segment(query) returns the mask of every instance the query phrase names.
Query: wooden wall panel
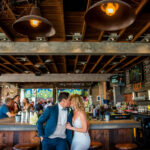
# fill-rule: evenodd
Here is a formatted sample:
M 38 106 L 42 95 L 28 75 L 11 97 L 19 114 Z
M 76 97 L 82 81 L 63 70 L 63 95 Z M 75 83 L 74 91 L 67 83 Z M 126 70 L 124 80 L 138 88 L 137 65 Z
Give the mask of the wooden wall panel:
M 98 141 L 102 143 L 103 145 L 103 146 L 102 150 L 114 150 L 114 148 L 115 144 L 122 143 L 128 143 L 133 142 L 133 129 L 112 129 L 108 130 L 90 130 L 90 133 L 91 141 Z

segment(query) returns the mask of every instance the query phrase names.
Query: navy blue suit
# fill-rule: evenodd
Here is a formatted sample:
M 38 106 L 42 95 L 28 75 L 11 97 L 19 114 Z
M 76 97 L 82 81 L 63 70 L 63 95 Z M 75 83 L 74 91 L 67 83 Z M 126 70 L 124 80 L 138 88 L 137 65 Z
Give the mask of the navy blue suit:
M 63 147 L 58 148 L 56 147 L 60 147 L 58 146 L 56 146 L 59 142 L 60 143 L 62 144 L 59 144 L 63 146 L 64 144 L 63 142 L 67 143 L 66 142 L 66 141 L 70 143 L 71 145 L 72 139 L 72 131 L 66 129 L 66 138 L 68 139 L 64 139 L 66 140 L 60 138 L 50 139 L 48 137 L 53 134 L 56 128 L 58 119 L 58 105 L 56 105 L 48 107 L 40 117 L 38 120 L 37 124 L 37 128 L 39 136 L 44 138 L 42 142 L 43 148 L 43 150 L 53 150 L 55 146 L 56 148 L 58 150 L 66 149 L 66 150 L 69 148 L 61 148 Z M 68 111 L 68 113 L 67 122 L 69 122 L 72 126 L 72 114 L 74 113 Z M 46 145 L 49 141 L 49 148 L 46 148 Z M 46 123 L 45 127 L 42 125 L 45 123 L 46 121 Z M 45 143 L 45 147 L 44 145 Z

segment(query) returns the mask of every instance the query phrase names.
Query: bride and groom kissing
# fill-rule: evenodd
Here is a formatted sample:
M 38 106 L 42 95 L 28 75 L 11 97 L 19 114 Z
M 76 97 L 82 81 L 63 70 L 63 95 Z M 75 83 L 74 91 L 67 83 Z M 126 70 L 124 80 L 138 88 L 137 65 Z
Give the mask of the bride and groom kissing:
M 38 133 L 41 139 L 42 145 L 42 150 L 69 150 L 69 145 L 71 145 L 71 150 L 88 150 L 88 149 L 90 145 L 90 138 L 88 132 L 88 123 L 85 112 L 84 111 L 84 106 L 82 100 L 80 96 L 76 94 L 71 96 L 67 92 L 63 92 L 59 94 L 58 99 L 58 104 L 48 107 L 40 117 L 37 123 L 37 127 Z M 68 109 L 71 106 L 73 110 Z M 45 122 L 47 124 L 44 126 Z

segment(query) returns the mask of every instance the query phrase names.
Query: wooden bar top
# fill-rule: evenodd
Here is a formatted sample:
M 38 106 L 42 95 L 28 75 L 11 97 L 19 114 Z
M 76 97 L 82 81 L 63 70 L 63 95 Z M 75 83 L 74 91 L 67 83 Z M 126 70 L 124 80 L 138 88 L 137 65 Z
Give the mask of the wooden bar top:
M 105 121 L 95 120 L 91 120 L 89 121 L 90 125 L 90 129 L 110 129 L 125 128 L 136 128 L 141 127 L 141 123 L 137 121 L 131 119 L 129 120 L 115 120 Z
M 95 120 L 93 119 L 89 121 L 90 127 L 90 129 L 109 129 L 126 128 L 136 128 L 141 127 L 141 123 L 137 121 L 133 120 L 115 120 L 105 121 Z M 5 130 L 10 131 L 14 130 L 12 131 L 25 131 L 36 130 L 36 125 L 31 125 L 28 123 L 19 123 L 21 122 L 17 123 L 15 122 L 15 118 L 6 118 L 4 119 L 0 119 L 0 131 Z

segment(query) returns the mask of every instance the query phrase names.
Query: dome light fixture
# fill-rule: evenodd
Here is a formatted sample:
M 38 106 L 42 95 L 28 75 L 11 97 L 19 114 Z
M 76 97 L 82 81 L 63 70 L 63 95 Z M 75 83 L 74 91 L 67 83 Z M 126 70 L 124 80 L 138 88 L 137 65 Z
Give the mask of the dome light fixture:
M 85 15 L 85 20 L 87 24 L 91 27 L 99 30 L 108 31 L 113 31 L 120 30 L 127 27 L 132 24 L 135 20 L 135 11 L 128 3 L 124 2 L 121 0 L 103 0 L 96 3 L 88 9 Z
M 54 28 L 51 22 L 45 18 L 41 16 L 40 10 L 38 6 L 37 5 L 37 0 L 35 0 L 35 7 L 32 8 L 30 14 L 22 17 L 18 19 L 14 22 L 13 27 L 15 31 L 21 34 L 26 35 L 30 37 L 50 37 L 54 35 L 56 34 L 54 33 L 56 33 Z

